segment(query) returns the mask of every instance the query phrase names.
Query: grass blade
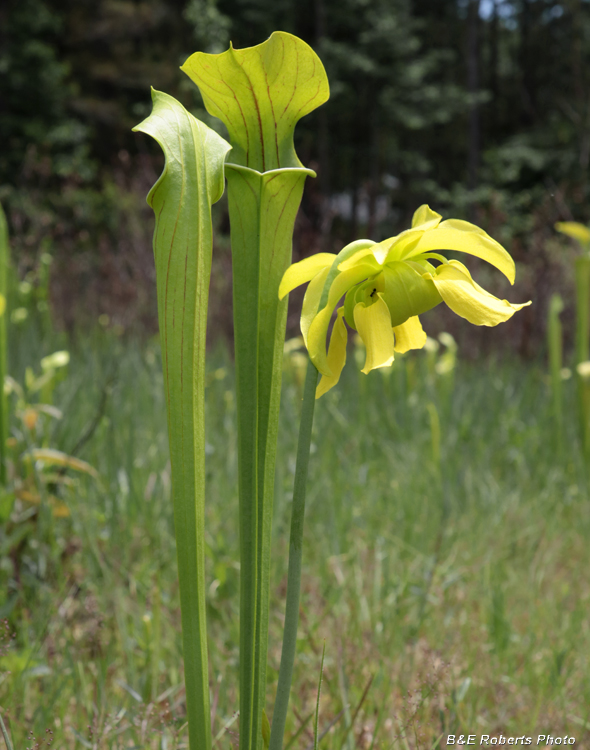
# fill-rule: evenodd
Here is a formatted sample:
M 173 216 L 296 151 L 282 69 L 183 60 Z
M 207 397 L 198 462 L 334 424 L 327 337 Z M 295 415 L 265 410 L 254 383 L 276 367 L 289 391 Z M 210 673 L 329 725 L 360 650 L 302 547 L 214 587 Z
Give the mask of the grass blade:
M 340 720 L 345 714 L 349 707 L 350 706 L 346 706 L 334 717 L 317 737 L 317 741 L 318 745 L 322 740 L 328 733 Z M 314 743 L 311 743 L 305 750 L 314 750 Z M 314 738 L 314 742 L 316 741 Z
M 0 715 L 0 728 L 6 744 L 7 750 L 14 750 L 11 740 L 1 714 Z
M 349 737 L 361 708 L 367 696 L 373 681 L 374 677 L 372 674 L 364 690 L 360 700 L 355 710 L 351 719 L 350 725 L 347 730 L 341 744 L 341 749 L 343 748 Z
M 325 651 L 326 645 L 324 640 L 320 670 L 320 675 L 319 679 L 317 696 L 315 713 L 314 726 L 314 737 L 313 750 L 317 750 L 319 741 L 318 736 L 319 712 L 320 699 L 324 665 L 325 655 Z
M 284 750 L 289 750 L 291 748 L 302 733 L 309 722 L 314 716 L 315 712 L 312 712 L 300 722 L 300 726 L 285 746 Z

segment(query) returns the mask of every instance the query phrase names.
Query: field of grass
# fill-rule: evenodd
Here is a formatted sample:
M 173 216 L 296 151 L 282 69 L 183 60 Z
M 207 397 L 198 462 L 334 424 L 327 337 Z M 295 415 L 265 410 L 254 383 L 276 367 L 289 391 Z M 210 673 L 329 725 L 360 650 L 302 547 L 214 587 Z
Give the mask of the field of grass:
M 318 402 L 308 496 L 299 648 L 287 736 L 291 750 L 310 748 L 322 649 L 327 648 L 320 711 L 323 750 L 443 747 L 446 734 L 573 735 L 579 748 L 590 744 L 590 564 L 590 511 L 587 468 L 580 453 L 573 382 L 566 382 L 566 434 L 561 447 L 553 425 L 548 379 L 543 365 L 503 362 L 458 363 L 453 370 L 440 354 L 422 352 L 397 360 L 391 371 L 361 375 L 350 361 L 340 385 Z M 180 624 L 163 391 L 158 342 L 134 343 L 100 332 L 87 341 L 69 342 L 41 335 L 32 326 L 12 336 L 10 373 L 22 383 L 26 367 L 57 348 L 69 348 L 72 359 L 53 397 L 64 418 L 44 416 L 46 445 L 70 453 L 84 435 L 77 456 L 98 469 L 99 479 L 71 472 L 59 495 L 71 514 L 45 517 L 21 500 L 0 532 L 0 616 L 8 619 L 0 641 L 0 700 L 17 748 L 186 748 Z M 212 720 L 218 748 L 237 748 L 238 551 L 235 406 L 231 360 L 222 350 L 212 354 L 208 380 L 208 492 L 207 523 Z M 276 487 L 268 712 L 270 716 L 279 663 L 286 576 L 289 519 L 300 397 L 300 354 L 286 356 Z M 15 415 L 12 429 L 22 429 Z

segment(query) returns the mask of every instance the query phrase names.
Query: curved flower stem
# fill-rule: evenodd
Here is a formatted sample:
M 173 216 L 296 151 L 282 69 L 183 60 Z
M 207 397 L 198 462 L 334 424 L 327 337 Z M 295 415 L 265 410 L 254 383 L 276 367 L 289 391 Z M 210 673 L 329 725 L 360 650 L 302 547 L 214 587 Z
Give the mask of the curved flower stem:
M 306 375 L 299 433 L 292 507 L 285 622 L 276 700 L 274 709 L 269 750 L 282 750 L 283 740 L 289 701 L 296 647 L 299 612 L 302 560 L 302 551 L 306 490 L 317 381 L 319 373 L 313 364 L 309 362 Z

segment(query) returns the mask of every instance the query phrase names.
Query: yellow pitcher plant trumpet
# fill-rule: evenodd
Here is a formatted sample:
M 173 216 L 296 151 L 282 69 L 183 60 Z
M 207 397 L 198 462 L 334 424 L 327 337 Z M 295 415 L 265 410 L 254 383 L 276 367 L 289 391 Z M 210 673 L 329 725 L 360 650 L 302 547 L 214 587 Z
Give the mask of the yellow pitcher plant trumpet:
M 512 285 L 515 275 L 515 264 L 508 252 L 485 232 L 471 223 L 453 219 L 442 221 L 442 216 L 423 204 L 414 214 L 412 228 L 379 243 L 363 240 L 346 247 L 339 254 L 321 253 L 294 264 L 284 274 L 279 291 L 281 299 L 297 286 L 310 282 L 302 306 L 301 329 L 311 360 L 322 376 L 316 391 L 316 399 L 337 384 L 346 360 L 347 324 L 359 334 L 366 347 L 366 358 L 363 373 L 392 364 L 395 350 L 400 353 L 423 347 L 427 338 L 418 317 L 443 301 L 457 314 L 475 325 L 493 326 L 506 321 L 517 311 L 531 303 L 515 304 L 496 298 L 478 285 L 461 262 L 446 258 L 437 251 L 446 250 L 463 252 L 487 261 L 503 273 Z M 343 296 L 345 302 L 338 310 L 327 350 L 326 341 L 332 315 Z M 327 304 L 318 311 L 327 281 L 328 285 Z

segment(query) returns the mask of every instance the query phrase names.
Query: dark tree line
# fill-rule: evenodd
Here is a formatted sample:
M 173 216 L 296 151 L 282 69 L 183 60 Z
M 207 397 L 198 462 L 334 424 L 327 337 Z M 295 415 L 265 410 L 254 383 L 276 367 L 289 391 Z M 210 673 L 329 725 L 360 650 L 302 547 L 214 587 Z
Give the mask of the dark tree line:
M 129 132 L 150 110 L 149 85 L 170 92 L 200 116 L 207 118 L 194 87 L 177 68 L 196 49 L 220 53 L 231 40 L 237 48 L 261 43 L 275 28 L 298 34 L 318 51 L 327 69 L 333 92 L 329 103 L 301 123 L 297 133 L 298 150 L 304 162 L 317 168 L 318 179 L 306 192 L 298 253 L 334 248 L 359 235 L 379 238 L 403 229 L 417 204 L 427 202 L 448 214 L 476 220 L 509 244 L 519 259 L 537 266 L 542 279 L 553 267 L 544 249 L 555 219 L 590 220 L 588 173 L 590 154 L 590 0 L 214 0 L 8 0 L 0 7 L 0 199 L 8 208 L 16 250 L 22 264 L 31 264 L 41 247 L 82 264 L 89 279 L 97 268 L 130 280 L 150 247 L 142 194 L 161 167 L 161 157 L 153 145 Z

